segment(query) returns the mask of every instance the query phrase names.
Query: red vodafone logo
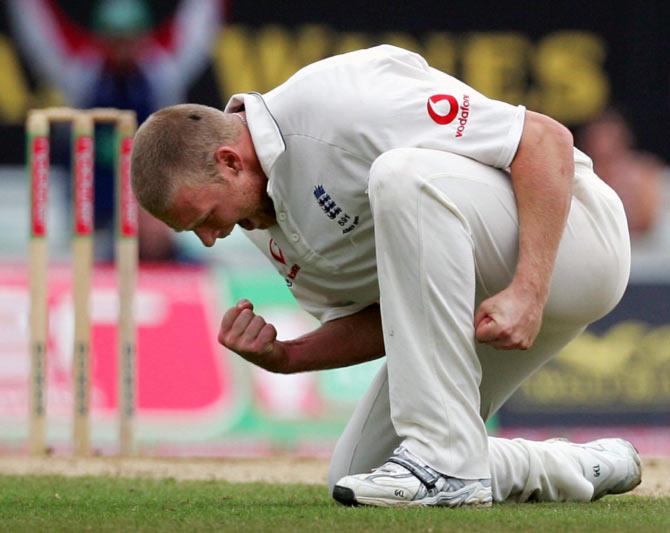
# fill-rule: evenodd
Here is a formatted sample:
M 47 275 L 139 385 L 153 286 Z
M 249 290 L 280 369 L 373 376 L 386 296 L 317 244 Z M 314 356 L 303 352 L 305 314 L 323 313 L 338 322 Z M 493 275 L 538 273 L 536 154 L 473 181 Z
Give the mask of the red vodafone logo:
M 274 259 L 280 263 L 285 265 L 286 261 L 282 251 L 274 239 L 271 238 L 269 241 L 269 250 L 271 255 Z
M 441 94 L 437 94 L 429 97 L 427 101 L 427 111 L 432 120 L 438 124 L 443 125 L 451 123 L 457 116 L 459 109 L 459 105 L 455 97 L 451 95 Z

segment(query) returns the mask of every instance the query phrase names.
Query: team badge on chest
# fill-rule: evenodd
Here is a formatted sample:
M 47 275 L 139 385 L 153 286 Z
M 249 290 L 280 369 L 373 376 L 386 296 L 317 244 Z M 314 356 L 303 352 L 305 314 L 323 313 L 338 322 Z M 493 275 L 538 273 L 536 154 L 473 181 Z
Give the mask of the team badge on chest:
M 322 185 L 318 185 L 314 187 L 313 194 L 322 210 L 331 220 L 336 221 L 342 230 L 342 234 L 346 234 L 354 230 L 359 225 L 359 216 L 352 216 L 345 212 L 339 207 L 334 199 L 330 196 Z

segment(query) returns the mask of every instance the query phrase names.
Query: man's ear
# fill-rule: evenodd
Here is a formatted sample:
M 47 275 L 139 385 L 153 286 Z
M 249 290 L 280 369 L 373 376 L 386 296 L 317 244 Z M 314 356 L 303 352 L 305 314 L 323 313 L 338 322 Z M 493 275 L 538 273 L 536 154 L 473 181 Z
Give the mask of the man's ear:
M 214 156 L 216 162 L 221 170 L 227 169 L 232 172 L 237 173 L 242 170 L 242 161 L 238 152 L 230 146 L 223 145 L 216 149 Z

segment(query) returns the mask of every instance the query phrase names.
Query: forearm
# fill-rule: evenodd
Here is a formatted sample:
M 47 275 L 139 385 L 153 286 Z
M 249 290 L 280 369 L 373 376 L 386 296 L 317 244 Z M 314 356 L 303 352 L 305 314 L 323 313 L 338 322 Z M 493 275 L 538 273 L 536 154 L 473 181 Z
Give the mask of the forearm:
M 512 283 L 531 293 L 545 304 L 560 240 L 563 233 L 570 206 L 574 169 L 571 134 L 566 129 L 546 117 L 529 112 L 523 138 L 511 167 L 512 182 L 517 204 L 519 223 L 519 245 L 517 265 Z
M 285 373 L 293 373 L 305 371 L 338 368 L 365 362 L 381 357 L 384 353 L 384 346 L 379 305 L 374 305 L 352 315 L 328 322 L 315 330 L 299 338 L 289 341 L 282 341 L 287 355 Z

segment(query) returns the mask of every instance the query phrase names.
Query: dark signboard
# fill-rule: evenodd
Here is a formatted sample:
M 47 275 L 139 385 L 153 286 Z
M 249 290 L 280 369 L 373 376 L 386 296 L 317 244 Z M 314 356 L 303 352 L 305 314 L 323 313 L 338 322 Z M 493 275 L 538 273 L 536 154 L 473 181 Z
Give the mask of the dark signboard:
M 594 324 L 535 375 L 529 379 L 505 405 L 499 414 L 502 426 L 540 426 L 559 425 L 563 426 L 612 425 L 670 425 L 670 284 L 631 284 L 617 308 L 605 318 Z
M 455 1 L 389 2 L 370 0 L 366 2 L 305 1 L 279 2 L 261 1 L 226 1 L 224 20 L 214 40 L 209 67 L 193 81 L 187 99 L 212 105 L 222 105 L 231 93 L 241 90 L 268 91 L 303 65 L 329 55 L 384 42 L 397 44 L 420 52 L 436 67 L 450 72 L 491 97 L 515 103 L 522 103 L 576 127 L 592 118 L 609 105 L 616 102 L 628 111 L 641 147 L 670 159 L 670 149 L 665 141 L 665 129 L 670 120 L 670 42 L 667 38 L 667 24 L 670 20 L 670 4 L 661 1 L 608 3 L 571 0 L 522 6 L 514 1 L 480 2 Z M 4 5 L 0 5 L 0 133 L 3 138 L 0 153 L 0 162 L 21 163 L 23 150 L 22 123 L 29 108 L 64 103 L 58 90 L 42 80 L 17 45 Z M 83 29 L 89 27 L 93 2 L 53 0 L 64 16 Z M 156 27 L 168 20 L 179 1 L 149 1 Z

